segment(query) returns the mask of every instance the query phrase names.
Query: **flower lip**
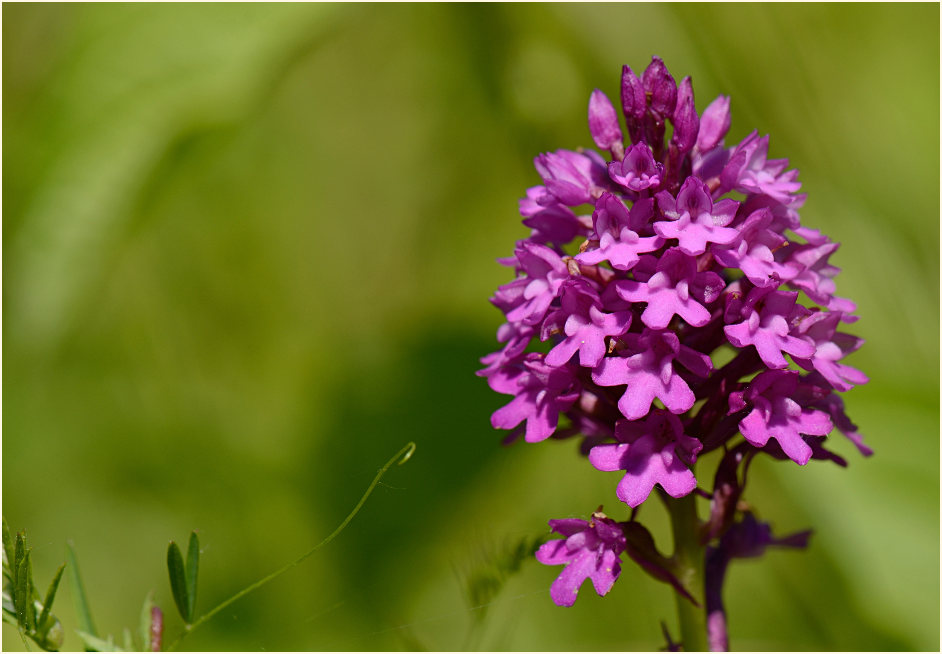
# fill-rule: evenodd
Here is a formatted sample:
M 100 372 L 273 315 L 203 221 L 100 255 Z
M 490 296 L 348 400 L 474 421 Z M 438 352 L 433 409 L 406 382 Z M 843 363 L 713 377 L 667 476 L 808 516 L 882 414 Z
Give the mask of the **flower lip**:
M 642 191 L 652 187 L 656 187 L 661 183 L 662 165 L 654 160 L 653 153 L 648 145 L 644 143 L 639 143 L 632 146 L 626 153 L 624 159 L 620 162 L 611 162 L 608 166 L 609 177 L 615 182 L 633 191 Z

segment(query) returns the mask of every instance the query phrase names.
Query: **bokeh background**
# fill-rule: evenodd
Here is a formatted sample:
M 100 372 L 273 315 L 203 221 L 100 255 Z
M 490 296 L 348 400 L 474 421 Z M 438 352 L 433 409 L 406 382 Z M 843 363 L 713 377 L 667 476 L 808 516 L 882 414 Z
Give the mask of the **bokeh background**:
M 3 512 L 13 528 L 28 528 L 38 583 L 46 584 L 73 540 L 99 632 L 116 634 L 136 624 L 143 597 L 152 588 L 165 612 L 168 639 L 180 632 L 163 566 L 167 542 L 198 528 L 203 546 L 199 607 L 204 610 L 308 549 L 341 522 L 381 464 L 410 439 L 419 445 L 412 462 L 393 470 L 346 532 L 291 573 L 229 608 L 184 643 L 190 649 L 653 650 L 663 645 L 658 620 L 674 625 L 672 593 L 629 565 L 607 599 L 586 591 L 572 610 L 553 606 L 547 590 L 557 571 L 527 560 L 515 571 L 513 550 L 522 540 L 544 534 L 547 518 L 588 515 L 600 503 L 617 513 L 616 473 L 599 473 L 577 457 L 572 441 L 502 447 L 488 415 L 507 401 L 474 375 L 502 317 L 486 300 L 509 273 L 496 263 L 524 234 L 515 202 L 537 179 L 531 159 L 541 151 L 592 144 L 585 124 L 588 95 L 596 87 L 617 98 L 622 63 L 641 69 L 658 53 L 677 78 L 691 74 L 700 110 L 719 93 L 732 95 L 732 143 L 755 128 L 772 135 L 771 157 L 790 157 L 809 196 L 802 220 L 840 241 L 838 290 L 860 305 L 853 331 L 869 341 L 851 360 L 873 380 L 845 396 L 848 409 L 877 455 L 865 460 L 839 435 L 833 445 L 852 465 L 760 461 L 753 467 L 747 498 L 780 530 L 816 529 L 809 552 L 780 551 L 733 566 L 726 593 L 734 649 L 937 650 L 939 646 L 939 6 L 934 4 L 802 5 L 222 5 L 6 4 L 3 11 Z M 80 648 L 66 582 L 57 605 L 70 648 Z M 671 539 L 656 502 L 645 515 L 666 551 Z M 14 630 L 3 624 L 4 649 L 23 647 Z

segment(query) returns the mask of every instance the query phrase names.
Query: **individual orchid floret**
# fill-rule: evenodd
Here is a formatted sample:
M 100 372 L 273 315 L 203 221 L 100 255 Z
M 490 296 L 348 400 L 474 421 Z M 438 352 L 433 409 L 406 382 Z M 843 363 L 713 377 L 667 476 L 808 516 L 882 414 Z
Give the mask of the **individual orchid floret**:
M 784 279 L 795 275 L 794 267 L 785 265 L 776 260 L 775 252 L 788 243 L 784 237 L 769 228 L 773 220 L 773 214 L 769 209 L 763 208 L 750 213 L 743 224 L 739 227 L 740 237 L 727 248 L 715 247 L 711 249 L 716 261 L 727 268 L 740 269 L 753 285 L 762 287 L 772 285 L 776 286 Z
M 561 308 L 549 315 L 544 323 L 543 341 L 550 336 L 547 332 L 558 331 L 561 323 L 565 339 L 553 348 L 546 356 L 545 363 L 551 366 L 562 366 L 578 351 L 580 366 L 594 368 L 605 355 L 607 350 L 606 338 L 620 336 L 628 330 L 631 322 L 631 311 L 621 311 L 610 313 L 604 312 L 597 292 L 589 282 L 582 278 L 572 278 L 561 286 Z
M 588 249 L 574 258 L 581 263 L 594 264 L 609 261 L 614 269 L 629 271 L 638 261 L 640 254 L 654 251 L 660 248 L 664 241 L 660 236 L 640 237 L 638 232 L 647 225 L 654 214 L 654 200 L 650 198 L 636 201 L 630 211 L 618 197 L 610 193 L 605 193 L 598 200 L 593 215 L 594 231 Z
M 621 131 L 615 109 L 608 97 L 601 91 L 597 89 L 590 96 L 588 111 L 588 119 L 590 132 L 595 143 L 600 149 L 611 151 L 616 158 L 621 158 L 624 149 L 623 142 L 623 135 Z
M 639 192 L 652 187 L 656 187 L 660 184 L 663 171 L 663 166 L 655 161 L 653 154 L 649 146 L 644 143 L 639 143 L 632 146 L 627 152 L 623 160 L 611 162 L 608 166 L 609 177 L 617 183 L 633 191 Z
M 615 491 L 618 499 L 635 508 L 645 501 L 657 483 L 672 497 L 682 497 L 693 491 L 696 486 L 696 480 L 690 467 L 696 460 L 696 455 L 703 449 L 700 441 L 684 434 L 681 421 L 674 414 L 661 410 L 655 410 L 642 422 L 622 421 L 616 422 L 615 435 L 618 444 L 605 444 L 594 447 L 589 454 L 589 459 L 593 466 L 602 471 L 624 470 L 625 474 Z
M 602 596 L 609 592 L 620 573 L 620 556 L 626 549 L 626 539 L 620 525 L 598 510 L 589 521 L 574 519 L 550 520 L 549 525 L 553 531 L 566 537 L 545 543 L 536 552 L 536 559 L 546 565 L 566 565 L 551 587 L 550 592 L 553 602 L 559 606 L 571 607 L 576 600 L 579 589 L 586 579 L 591 579 L 596 592 Z
M 655 273 L 645 282 L 626 280 L 616 282 L 616 290 L 622 299 L 632 302 L 646 302 L 647 306 L 641 316 L 642 322 L 651 329 L 665 329 L 675 314 L 693 326 L 702 326 L 709 322 L 711 314 L 703 305 L 714 301 L 726 285 L 719 275 L 712 271 L 697 272 L 697 260 L 675 247 L 667 250 L 658 261 Z
M 580 153 L 564 150 L 559 150 L 553 153 L 546 153 L 538 156 L 534 161 L 535 166 L 542 177 L 546 188 L 550 195 L 564 205 L 575 206 L 593 201 L 603 191 L 598 186 L 605 174 L 604 161 L 596 153 L 589 151 Z M 544 199 L 542 203 L 549 202 Z
M 799 358 L 809 358 L 814 355 L 815 347 L 810 338 L 800 334 L 797 323 L 812 312 L 797 303 L 798 293 L 774 290 L 773 286 L 753 288 L 748 294 L 744 302 L 732 299 L 726 313 L 728 325 L 723 329 L 729 342 L 736 347 L 743 348 L 754 345 L 764 364 L 773 369 L 783 369 L 788 365 L 783 352 Z
M 511 402 L 493 413 L 491 420 L 492 426 L 497 429 L 511 429 L 526 420 L 525 441 L 530 442 L 538 442 L 546 439 L 556 430 L 559 414 L 568 410 L 579 397 L 578 384 L 569 368 L 548 366 L 543 361 L 543 355 L 531 352 L 522 362 L 523 369 L 516 380 L 516 396 Z
M 498 328 L 497 335 L 498 341 L 506 344 L 504 348 L 481 358 L 481 363 L 485 364 L 485 368 L 477 372 L 478 375 L 487 378 L 489 386 L 497 392 L 505 394 L 515 394 L 516 384 L 516 379 L 522 369 L 519 365 L 523 354 L 536 331 L 535 327 L 519 323 L 505 323 Z
M 795 362 L 806 370 L 817 370 L 837 391 L 848 391 L 856 384 L 867 383 L 868 377 L 858 370 L 838 362 L 863 344 L 863 339 L 836 331 L 842 315 L 840 312 L 816 312 L 802 320 L 798 327 L 798 334 L 808 338 L 815 344 L 815 354 L 809 359 L 795 358 Z
M 785 547 L 802 549 L 807 547 L 811 533 L 810 529 L 780 537 L 773 536 L 771 527 L 768 523 L 758 521 L 750 511 L 745 511 L 741 521 L 732 526 L 723 536 L 719 546 L 729 558 L 754 558 L 762 555 L 769 546 Z
M 832 310 L 848 313 L 855 311 L 856 307 L 853 302 L 834 296 L 836 288 L 834 278 L 841 269 L 829 263 L 828 259 L 839 247 L 839 243 L 826 241 L 818 245 L 811 244 L 794 246 L 786 252 L 787 262 L 793 272 L 786 280 L 790 286 L 802 290 L 813 301 Z
M 578 236 L 587 234 L 587 228 L 568 207 L 558 204 L 554 204 L 538 210 L 523 220 L 523 224 L 533 230 L 529 240 L 541 243 L 547 242 L 559 246 L 565 245 Z
M 731 125 L 730 104 L 730 96 L 719 96 L 705 109 L 700 119 L 699 131 L 697 136 L 696 149 L 701 152 L 707 152 L 722 142 Z
M 739 230 L 727 226 L 733 221 L 740 203 L 727 197 L 714 204 L 707 186 L 696 177 L 688 177 L 678 192 L 676 199 L 667 191 L 662 191 L 656 194 L 658 206 L 662 214 L 670 220 L 655 222 L 654 227 L 655 232 L 665 238 L 678 239 L 678 248 L 687 255 L 695 256 L 705 253 L 708 242 L 723 245 L 731 245 L 740 235 Z
M 499 307 L 503 304 L 509 307 L 506 312 L 508 320 L 534 324 L 543 319 L 547 310 L 562 284 L 569 276 L 568 268 L 559 255 L 547 246 L 523 240 L 516 249 L 515 255 L 520 268 L 526 275 L 501 287 L 493 300 Z
M 672 413 L 682 413 L 690 409 L 695 402 L 695 396 L 687 383 L 676 371 L 674 365 L 675 361 L 697 376 L 704 377 L 713 369 L 709 356 L 680 344 L 679 338 L 672 332 L 646 329 L 640 334 L 628 334 L 620 338 L 625 345 L 617 357 L 604 357 L 592 374 L 592 380 L 601 386 L 613 386 L 628 385 L 618 404 L 619 411 L 630 420 L 641 419 L 648 413 L 655 398 L 659 399 Z
M 723 188 L 748 193 L 763 194 L 783 203 L 788 202 L 790 196 L 798 191 L 802 185 L 796 181 L 798 170 L 783 172 L 788 164 L 788 159 L 767 160 L 769 137 L 759 137 L 758 132 L 754 131 L 734 149 L 721 175 Z
M 750 411 L 739 423 L 740 431 L 746 440 L 757 447 L 764 447 L 773 437 L 787 456 L 800 465 L 805 465 L 812 457 L 812 448 L 800 435 L 824 436 L 832 432 L 833 426 L 828 415 L 822 411 L 802 407 L 792 398 L 799 386 L 799 372 L 784 370 L 769 370 L 761 373 L 752 380 L 746 390 L 732 393 L 729 398 L 730 414 L 752 407 Z
M 844 411 L 844 403 L 840 396 L 834 393 L 829 393 L 824 397 L 809 403 L 809 407 L 823 410 L 830 416 L 834 425 L 847 439 L 851 441 L 863 456 L 869 456 L 873 455 L 873 450 L 863 442 L 863 436 L 859 433 L 857 425 L 852 422 Z

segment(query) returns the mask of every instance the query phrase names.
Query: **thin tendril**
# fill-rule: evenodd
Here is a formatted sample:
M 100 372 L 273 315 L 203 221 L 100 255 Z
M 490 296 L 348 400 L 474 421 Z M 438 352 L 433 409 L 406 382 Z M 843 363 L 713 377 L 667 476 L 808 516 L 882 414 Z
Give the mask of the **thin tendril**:
M 340 534 L 358 513 L 390 467 L 395 463 L 402 465 L 410 459 L 416 448 L 415 442 L 409 442 L 392 457 L 386 463 L 378 472 L 356 505 L 337 528 L 323 540 L 297 559 L 238 592 L 203 615 L 194 622 L 186 626 L 184 632 L 167 647 L 166 651 L 173 651 L 184 638 L 225 608 L 294 567 L 301 563 L 318 550 L 332 541 L 336 536 Z

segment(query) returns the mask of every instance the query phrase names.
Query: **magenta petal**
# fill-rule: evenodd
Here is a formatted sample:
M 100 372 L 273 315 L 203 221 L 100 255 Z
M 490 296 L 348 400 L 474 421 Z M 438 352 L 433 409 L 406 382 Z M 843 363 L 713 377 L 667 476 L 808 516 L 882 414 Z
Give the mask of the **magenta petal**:
M 590 450 L 589 457 L 590 463 L 597 469 L 601 471 L 614 471 L 624 469 L 624 460 L 630 445 L 623 443 L 617 444 L 605 444 L 594 447 Z
M 588 114 L 589 128 L 594 141 L 601 150 L 611 150 L 616 143 L 621 144 L 623 139 L 615 110 L 611 102 L 603 92 L 597 89 L 590 95 Z
M 540 562 L 547 565 L 561 565 L 567 563 L 571 556 L 570 552 L 566 547 L 566 541 L 563 539 L 556 539 L 543 544 L 538 549 L 535 554 L 536 559 Z
M 565 607 L 572 606 L 575 602 L 579 588 L 586 579 L 592 574 L 594 566 L 594 558 L 591 553 L 582 552 L 566 566 L 551 586 L 551 598 L 556 605 Z
M 597 560 L 595 570 L 591 576 L 594 587 L 598 595 L 603 596 L 607 594 L 612 588 L 620 573 L 620 564 L 619 557 L 611 550 L 604 550 L 602 554 Z

